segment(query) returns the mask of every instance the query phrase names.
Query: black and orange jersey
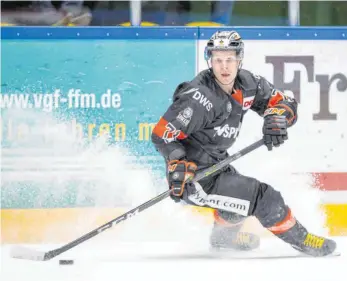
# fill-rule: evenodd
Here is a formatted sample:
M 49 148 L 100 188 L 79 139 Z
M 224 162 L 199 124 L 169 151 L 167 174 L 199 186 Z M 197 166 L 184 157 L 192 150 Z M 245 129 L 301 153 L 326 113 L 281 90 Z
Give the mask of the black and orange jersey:
M 198 164 L 198 168 L 204 168 L 224 159 L 228 156 L 227 151 L 234 143 L 241 129 L 243 117 L 250 108 L 261 116 L 265 114 L 284 114 L 287 118 L 289 126 L 293 125 L 297 119 L 297 102 L 277 89 L 264 78 L 242 69 L 235 78 L 234 90 L 232 94 L 227 94 L 217 83 L 211 71 L 207 70 L 201 71 L 192 81 L 180 83 L 174 93 L 172 103 L 155 126 L 152 135 L 152 141 L 158 151 L 168 160 L 185 158 Z

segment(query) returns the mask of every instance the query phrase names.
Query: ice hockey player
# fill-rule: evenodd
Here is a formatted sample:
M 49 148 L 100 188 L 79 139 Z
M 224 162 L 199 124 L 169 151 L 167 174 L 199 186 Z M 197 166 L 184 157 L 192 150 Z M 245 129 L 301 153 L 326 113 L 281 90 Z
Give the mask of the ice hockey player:
M 185 182 L 199 170 L 206 168 L 228 157 L 227 150 L 233 145 L 239 133 L 244 116 L 249 109 L 255 111 L 263 120 L 263 127 L 259 129 L 263 134 L 264 143 L 269 151 L 287 141 L 287 129 L 297 122 L 297 103 L 295 99 L 286 95 L 277 89 L 264 78 L 253 74 L 241 67 L 244 54 L 244 42 L 237 31 L 218 31 L 210 38 L 205 49 L 205 58 L 208 64 L 208 69 L 201 71 L 192 81 L 180 83 L 173 94 L 173 101 L 156 125 L 152 134 L 152 141 L 158 152 L 165 158 L 167 175 L 171 198 L 178 202 L 182 200 L 189 204 L 214 208 L 214 223 L 210 239 L 211 247 L 216 249 L 251 250 L 259 246 L 259 237 L 254 234 L 241 231 L 241 227 L 248 216 L 255 216 L 264 227 L 297 250 L 311 256 L 325 256 L 335 251 L 336 243 L 332 240 L 312 234 L 301 224 L 284 201 L 282 195 L 269 184 L 241 174 L 231 165 L 214 175 L 190 184 Z

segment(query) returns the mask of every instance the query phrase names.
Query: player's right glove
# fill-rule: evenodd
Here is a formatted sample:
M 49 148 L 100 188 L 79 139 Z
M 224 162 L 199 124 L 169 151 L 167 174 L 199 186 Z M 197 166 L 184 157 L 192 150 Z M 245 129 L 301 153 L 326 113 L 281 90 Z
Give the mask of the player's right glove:
M 287 121 L 285 116 L 283 115 L 271 114 L 272 115 L 267 115 L 264 117 L 263 132 L 264 137 L 263 137 L 265 145 L 266 145 L 269 151 L 271 151 L 273 147 L 273 146 L 277 147 L 284 143 L 284 141 L 288 139 L 287 130 Z
M 180 200 L 182 196 L 188 179 L 193 179 L 195 175 L 195 172 L 198 166 L 194 163 L 183 160 L 173 160 L 169 162 L 168 163 L 168 179 L 169 185 L 170 191 L 171 189 L 170 197 L 176 201 L 180 201 Z

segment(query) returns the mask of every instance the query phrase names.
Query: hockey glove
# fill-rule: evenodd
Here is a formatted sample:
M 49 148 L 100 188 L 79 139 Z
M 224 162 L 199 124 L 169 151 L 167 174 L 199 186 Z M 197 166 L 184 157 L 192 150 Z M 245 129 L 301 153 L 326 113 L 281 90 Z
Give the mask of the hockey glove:
M 192 162 L 188 162 L 184 160 L 173 160 L 168 163 L 168 179 L 170 190 L 172 191 L 170 195 L 172 199 L 173 199 L 178 202 L 183 194 L 186 183 L 188 179 L 192 179 L 195 175 L 195 172 L 197 168 L 196 164 Z
M 287 130 L 288 125 L 287 120 L 285 115 L 272 114 L 271 113 L 264 116 L 263 133 L 264 142 L 270 152 L 272 150 L 273 146 L 277 147 L 284 143 L 285 142 L 283 141 L 288 139 Z

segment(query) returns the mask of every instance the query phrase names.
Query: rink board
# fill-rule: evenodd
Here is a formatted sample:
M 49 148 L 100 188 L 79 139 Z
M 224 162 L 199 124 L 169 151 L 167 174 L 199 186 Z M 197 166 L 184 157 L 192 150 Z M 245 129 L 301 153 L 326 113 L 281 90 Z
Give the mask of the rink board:
M 65 243 L 73 240 L 98 227 L 124 213 L 129 209 L 117 208 L 103 208 L 99 209 L 95 208 L 69 208 L 65 209 L 24 209 L 20 210 L 10 209 L 1 209 L 1 228 L 2 244 L 15 244 L 26 243 L 30 244 L 49 243 Z M 328 233 L 332 236 L 347 236 L 347 221 L 346 223 L 347 204 L 327 204 L 322 206 L 327 216 Z M 142 231 L 146 232 L 149 227 L 153 231 L 161 229 L 161 222 L 167 223 L 168 217 L 152 213 L 150 218 L 143 213 Z M 269 232 L 261 226 L 259 222 L 253 217 L 249 217 L 243 227 L 243 230 L 253 232 L 263 237 L 272 236 Z M 197 219 L 202 220 L 208 225 L 212 225 L 213 221 L 212 209 L 186 206 L 190 211 L 197 216 Z M 123 225 L 119 225 L 110 231 L 115 238 L 123 231 Z
M 11 109 L 1 108 L 0 133 L 2 144 L 1 187 L 2 243 L 57 241 L 71 238 L 56 229 L 58 224 L 75 225 L 77 219 L 84 230 L 123 211 L 128 202 L 122 195 L 129 190 L 136 189 L 136 185 L 126 185 L 127 180 L 153 182 L 158 192 L 166 188 L 158 183 L 164 172 L 164 164 L 150 141 L 151 130 L 170 102 L 177 83 L 191 79 L 197 72 L 207 68 L 202 53 L 207 40 L 217 28 L 178 27 L 114 28 L 45 28 L 10 27 L 2 29 L 1 55 L 2 59 L 1 94 L 9 96 L 27 94 L 34 105 L 33 94 L 46 94 L 38 108 L 16 108 L 15 102 Z M 273 175 L 281 176 L 283 170 L 289 170 L 294 174 L 311 174 L 316 180 L 311 184 L 322 191 L 322 204 L 326 217 L 326 224 L 332 235 L 347 235 L 347 172 L 345 159 L 347 154 L 347 109 L 347 64 L 347 32 L 347 28 L 249 28 L 236 28 L 246 41 L 244 67 L 276 84 L 282 90 L 293 94 L 300 102 L 298 123 L 290 130 L 290 141 L 282 148 L 269 154 L 265 149 L 237 162 L 237 167 L 252 177 L 252 171 L 267 174 L 273 169 Z M 240 136 L 232 152 L 259 138 L 263 119 L 250 111 L 246 116 Z M 93 94 L 98 104 L 75 105 L 68 99 L 75 94 Z M 53 92 L 66 99 L 54 104 Z M 104 148 L 109 144 L 115 145 L 116 150 L 108 151 Z M 94 220 L 90 222 L 83 214 L 87 211 Z M 86 149 L 85 144 L 93 143 L 93 149 Z M 209 208 L 204 213 L 210 219 Z M 259 168 L 259 159 L 265 160 Z M 248 226 L 255 227 L 252 221 Z

